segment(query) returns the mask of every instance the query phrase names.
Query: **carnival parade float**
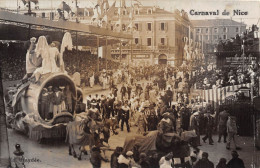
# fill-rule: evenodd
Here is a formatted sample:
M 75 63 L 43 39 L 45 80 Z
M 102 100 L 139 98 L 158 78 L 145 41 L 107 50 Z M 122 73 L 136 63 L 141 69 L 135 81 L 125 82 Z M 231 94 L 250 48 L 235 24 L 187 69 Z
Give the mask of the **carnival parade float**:
M 8 127 L 28 135 L 30 139 L 36 140 L 39 142 L 44 139 L 55 138 L 65 138 L 66 134 L 66 127 L 68 122 L 73 121 L 73 115 L 76 110 L 77 104 L 82 103 L 82 91 L 77 83 L 78 74 L 76 74 L 69 76 L 65 70 L 62 56 L 65 49 L 72 50 L 72 42 L 70 33 L 66 32 L 63 38 L 60 51 L 58 50 L 57 43 L 53 42 L 48 46 L 45 36 L 40 36 L 36 45 L 36 39 L 31 38 L 31 46 L 36 46 L 28 48 L 27 53 L 32 64 L 36 65 L 35 71 L 30 75 L 25 76 L 23 80 L 15 87 L 9 89 L 8 94 L 9 100 L 6 100 L 7 123 Z M 33 52 L 32 48 L 36 48 Z

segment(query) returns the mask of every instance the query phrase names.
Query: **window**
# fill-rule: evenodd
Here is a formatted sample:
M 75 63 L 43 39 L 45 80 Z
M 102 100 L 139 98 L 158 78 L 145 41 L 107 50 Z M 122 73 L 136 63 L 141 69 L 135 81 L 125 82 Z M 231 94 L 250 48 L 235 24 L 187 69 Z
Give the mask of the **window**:
M 126 29 L 126 25 L 124 24 L 122 24 L 122 31 L 125 31 Z
M 135 14 L 138 15 L 139 14 L 139 10 L 135 10 Z
M 236 31 L 238 34 L 239 30 L 239 27 L 236 27 Z
M 217 40 L 218 40 L 218 35 L 214 35 L 214 39 Z
M 227 35 L 223 35 L 223 38 L 224 40 L 227 39 Z
M 201 31 L 200 27 L 199 29 L 198 27 L 196 30 L 197 33 L 200 33 Z
M 111 26 L 111 30 L 115 29 L 114 28 L 112 24 Z
M 123 10 L 123 15 L 127 15 L 127 11 L 125 10 Z
M 137 32 L 139 29 L 139 24 L 137 23 L 135 23 L 135 28 Z
M 139 44 L 139 38 L 135 38 L 135 44 Z
M 161 45 L 165 45 L 165 38 L 161 38 Z
M 227 32 L 227 28 L 225 26 L 223 29 L 223 32 Z
M 152 29 L 152 23 L 147 23 L 147 31 L 151 31 Z
M 160 27 L 163 32 L 165 29 L 165 23 L 161 23 Z
M 152 9 L 148 9 L 147 12 L 147 14 L 152 14 Z
M 152 39 L 151 38 L 147 38 L 147 46 L 151 46 L 152 45 L 151 42 L 152 44 Z
M 214 28 L 214 32 L 217 33 L 218 33 L 218 28 Z
M 206 27 L 205 32 L 208 33 L 208 28 L 207 29 Z

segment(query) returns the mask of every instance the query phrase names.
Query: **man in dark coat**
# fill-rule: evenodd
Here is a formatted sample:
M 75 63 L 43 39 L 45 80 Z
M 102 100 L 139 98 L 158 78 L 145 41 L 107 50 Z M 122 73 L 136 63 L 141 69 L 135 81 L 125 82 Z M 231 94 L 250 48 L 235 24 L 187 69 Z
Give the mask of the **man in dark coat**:
M 194 168 L 214 168 L 214 164 L 210 161 L 208 159 L 208 153 L 207 152 L 203 152 L 202 155 L 202 159 L 199 160 L 194 166 Z
M 124 83 L 121 88 L 121 92 L 120 90 L 121 96 L 121 100 L 123 101 L 126 94 L 126 90 L 127 92 L 125 85 L 124 87 Z
M 208 111 L 205 115 L 205 121 L 206 125 L 205 130 L 206 128 L 206 134 L 202 139 L 204 142 L 204 144 L 209 137 L 209 144 L 212 145 L 213 145 L 212 133 L 214 125 L 214 119 L 210 114 Z
M 101 164 L 102 160 L 106 162 L 107 162 L 109 161 L 101 156 L 101 152 L 99 147 L 93 147 L 92 150 L 90 161 L 93 167 L 94 168 L 101 168 Z
M 130 101 L 131 95 L 132 88 L 130 84 L 128 84 L 127 87 L 128 98 Z
M 228 162 L 227 167 L 230 168 L 245 168 L 243 160 L 238 157 L 239 156 L 237 152 L 238 151 L 232 151 L 231 156 L 232 154 L 232 159 Z
M 121 120 L 122 118 L 121 125 L 121 131 L 123 131 L 124 123 L 126 123 L 128 133 L 129 131 L 130 133 L 130 127 L 128 122 L 129 120 L 129 115 L 130 117 L 129 110 L 131 109 L 129 109 L 127 101 L 125 101 L 123 106 L 121 108 Z
M 123 148 L 121 147 L 116 147 L 116 149 L 112 155 L 111 154 L 110 167 L 113 168 L 118 168 L 119 167 L 118 158 L 120 155 L 121 153 L 122 155 Z
M 173 93 L 170 89 L 170 87 L 168 87 L 168 90 L 166 92 L 166 99 L 168 108 L 172 106 L 171 105 L 173 98 Z
M 224 141 L 226 144 L 227 130 L 227 122 L 229 114 L 229 113 L 225 110 L 219 113 L 219 122 L 218 127 L 219 135 L 218 142 L 221 142 L 221 137 L 224 136 Z

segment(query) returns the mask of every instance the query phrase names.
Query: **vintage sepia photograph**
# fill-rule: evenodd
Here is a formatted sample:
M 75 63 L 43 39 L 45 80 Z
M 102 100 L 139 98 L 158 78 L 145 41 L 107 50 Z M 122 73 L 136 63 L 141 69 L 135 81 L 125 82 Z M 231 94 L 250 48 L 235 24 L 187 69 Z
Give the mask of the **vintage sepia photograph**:
M 260 168 L 260 51 L 259 47 L 260 7 L 260 0 L 0 0 L 0 168 L 7 168 L 215 168 Z

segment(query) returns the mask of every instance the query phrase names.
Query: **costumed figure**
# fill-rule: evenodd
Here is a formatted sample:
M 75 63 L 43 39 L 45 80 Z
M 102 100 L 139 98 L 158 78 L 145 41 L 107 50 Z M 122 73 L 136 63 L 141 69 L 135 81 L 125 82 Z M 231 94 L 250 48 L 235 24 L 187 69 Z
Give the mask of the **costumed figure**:
M 53 116 L 57 115 L 57 114 L 61 113 L 61 106 L 63 99 L 64 101 L 64 96 L 62 92 L 60 91 L 59 91 L 58 87 L 54 87 L 54 93 L 52 95 L 53 111 Z
M 41 115 L 42 119 L 46 120 L 48 119 L 49 111 L 49 102 L 48 98 L 49 98 L 48 94 L 48 90 L 45 88 L 43 88 L 40 100 L 41 100 L 40 102 L 41 112 L 40 117 Z
M 65 72 L 65 67 L 63 59 L 63 54 L 65 50 L 66 47 L 68 50 L 72 50 L 73 47 L 72 42 L 71 34 L 68 32 L 66 32 L 63 37 L 62 42 L 61 48 L 60 51 L 60 64 L 59 62 L 61 72 Z
M 37 38 L 33 37 L 30 40 L 30 46 L 28 50 L 27 49 L 26 58 L 26 77 L 25 75 L 24 79 L 29 78 L 30 78 L 36 69 L 40 66 L 42 62 L 42 58 L 41 57 L 37 57 L 37 54 L 35 50 L 36 48 L 36 43 L 35 45 L 36 39 Z
M 66 108 L 68 112 L 72 112 L 73 108 L 72 109 L 73 101 L 73 100 L 77 100 L 77 98 L 75 97 L 70 89 L 70 87 L 71 86 L 67 85 L 65 91 L 64 89 L 64 94 L 63 92 L 65 100 Z
M 15 155 L 13 160 L 15 164 L 15 168 L 25 168 L 25 163 L 24 165 L 25 160 L 24 155 L 23 157 L 24 153 L 21 148 L 20 144 L 16 144 L 15 146 L 16 150 L 13 152 L 14 154 Z
M 94 85 L 94 78 L 95 80 L 94 75 L 94 71 L 93 74 L 90 78 L 90 87 L 92 88 Z

